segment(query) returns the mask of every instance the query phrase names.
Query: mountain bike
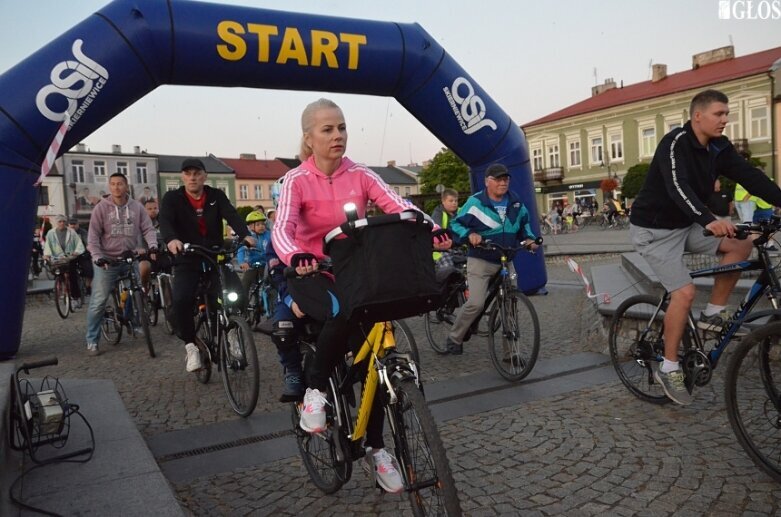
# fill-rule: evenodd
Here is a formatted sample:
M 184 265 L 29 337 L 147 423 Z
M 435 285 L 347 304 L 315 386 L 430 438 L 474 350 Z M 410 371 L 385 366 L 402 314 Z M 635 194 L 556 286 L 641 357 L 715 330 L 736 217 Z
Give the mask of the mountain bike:
M 488 351 L 495 369 L 504 378 L 510 381 L 520 381 L 531 372 L 536 362 L 539 351 L 540 339 L 539 320 L 533 305 L 529 300 L 515 285 L 516 274 L 510 274 L 509 265 L 518 251 L 529 246 L 532 241 L 522 241 L 518 247 L 505 247 L 489 241 L 485 241 L 477 247 L 501 253 L 501 269 L 489 280 L 488 293 L 481 313 L 476 320 L 477 324 L 484 315 L 488 314 Z M 466 278 L 459 279 L 454 274 L 449 280 L 443 304 L 436 311 L 432 311 L 424 316 L 424 325 L 429 343 L 436 352 L 445 353 L 445 344 L 447 337 L 456 318 L 456 310 L 466 301 Z M 474 324 L 464 337 L 465 342 L 470 338 L 475 329 Z M 539 244 L 543 241 L 539 237 L 535 242 Z
M 279 296 L 277 290 L 272 283 L 268 267 L 261 263 L 257 262 L 250 265 L 251 268 L 258 270 L 263 273 L 258 275 L 257 279 L 252 285 L 249 290 L 249 298 L 247 308 L 247 321 L 251 328 L 255 328 L 260 322 L 272 319 L 274 315 Z
M 404 324 L 395 321 L 372 324 L 360 349 L 339 362 L 331 374 L 327 391 L 326 431 L 310 434 L 300 428 L 301 405 L 292 405 L 292 421 L 301 457 L 312 482 L 324 493 L 334 493 L 351 479 L 353 462 L 365 456 L 363 442 L 376 392 L 386 414 L 386 427 L 390 430 L 404 485 L 415 515 L 461 515 L 460 504 L 443 444 L 433 418 L 424 398 L 415 354 L 402 348 L 415 343 Z M 306 364 L 313 359 L 319 326 L 313 323 L 308 325 L 300 340 Z M 361 401 L 353 418 L 353 410 L 356 406 L 354 383 L 365 374 Z
M 246 321 L 241 315 L 241 305 L 240 301 L 241 285 L 235 273 L 229 269 L 230 259 L 235 252 L 235 244 L 228 248 L 214 249 L 187 243 L 184 247 L 184 254 L 193 254 L 203 259 L 208 266 L 217 270 L 218 287 L 211 285 L 208 276 L 202 275 L 199 281 L 197 311 L 195 315 L 196 343 L 200 353 L 202 368 L 194 372 L 198 381 L 205 384 L 210 381 L 213 363 L 221 373 L 224 388 L 232 409 L 243 418 L 251 415 L 255 408 L 259 393 L 259 364 L 252 331 Z M 208 295 L 209 291 L 218 293 L 215 299 Z M 236 279 L 228 281 L 228 277 Z
M 124 265 L 124 271 L 117 279 L 116 285 L 107 301 L 101 326 L 102 335 L 107 342 L 113 345 L 118 344 L 122 336 L 123 328 L 127 328 L 129 334 L 134 337 L 140 332 L 144 337 L 151 358 L 156 356 L 151 334 L 149 317 L 147 310 L 149 303 L 148 298 L 141 287 L 140 277 L 137 268 L 134 263 L 143 260 L 150 260 L 147 254 L 137 254 L 132 251 L 127 251 L 118 259 L 99 259 L 96 263 L 97 267 L 106 264 L 116 267 Z
M 752 243 L 757 251 L 757 258 L 693 271 L 689 274 L 694 278 L 746 271 L 760 271 L 759 275 L 741 303 L 718 332 L 699 331 L 690 312 L 683 337 L 679 357 L 687 388 L 691 394 L 694 387 L 708 384 L 722 354 L 744 324 L 751 323 L 755 325 L 780 318 L 778 310 L 781 299 L 781 291 L 777 275 L 765 244 L 771 236 L 781 228 L 781 218 L 773 216 L 772 220 L 756 224 L 738 224 L 736 238 L 744 239 L 751 235 L 756 237 Z M 609 335 L 609 346 L 611 361 L 622 383 L 636 396 L 642 400 L 658 404 L 669 402 L 660 384 L 655 381 L 652 370 L 664 359 L 664 315 L 669 303 L 670 294 L 666 291 L 660 296 L 643 294 L 630 297 L 619 306 L 612 319 Z M 768 297 L 773 309 L 751 312 L 762 296 Z M 714 342 L 710 349 L 706 351 L 706 344 L 710 341 Z M 712 235 L 706 229 L 704 235 Z M 726 399 L 730 405 L 730 394 Z
M 70 263 L 78 258 L 77 256 L 72 256 L 51 261 L 49 267 L 53 274 L 55 283 L 54 287 L 55 305 L 58 313 L 61 318 L 66 319 L 70 313 L 75 312 L 75 308 L 81 307 L 85 301 L 86 287 L 77 262 L 76 273 L 77 277 L 76 281 L 80 290 L 80 297 L 74 297 L 71 291 L 70 268 Z

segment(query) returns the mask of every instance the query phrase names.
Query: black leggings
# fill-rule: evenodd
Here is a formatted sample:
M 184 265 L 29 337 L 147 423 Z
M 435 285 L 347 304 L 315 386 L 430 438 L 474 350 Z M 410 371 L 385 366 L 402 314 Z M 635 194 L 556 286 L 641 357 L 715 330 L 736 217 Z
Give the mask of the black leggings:
M 219 282 L 218 273 L 215 268 L 203 273 L 202 261 L 192 261 L 179 261 L 175 267 L 175 280 L 173 284 L 173 307 L 174 325 L 178 336 L 183 340 L 185 344 L 194 342 L 195 334 L 194 316 L 196 299 L 199 282 L 202 275 L 210 275 L 210 286 L 209 291 L 210 303 L 218 298 Z
M 347 350 L 357 353 L 365 338 L 361 326 L 340 315 L 335 318 L 327 321 L 320 332 L 317 343 L 314 358 L 307 366 L 307 377 L 309 386 L 323 392 L 327 389 L 329 375 L 340 359 L 344 357 Z M 384 410 L 380 403 L 379 389 L 375 395 L 367 427 L 366 446 L 374 448 L 384 448 L 383 440 Z M 367 358 L 367 367 L 374 367 Z

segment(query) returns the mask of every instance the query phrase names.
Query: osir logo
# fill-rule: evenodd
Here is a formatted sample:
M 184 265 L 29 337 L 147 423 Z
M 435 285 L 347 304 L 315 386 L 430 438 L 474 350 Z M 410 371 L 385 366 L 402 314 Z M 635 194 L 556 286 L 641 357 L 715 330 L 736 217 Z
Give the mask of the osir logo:
M 444 86 L 443 91 L 464 133 L 470 135 L 485 127 L 488 127 L 494 130 L 498 129 L 496 125 L 492 120 L 486 118 L 486 107 L 484 102 L 479 96 L 475 94 L 474 88 L 466 78 L 457 77 L 450 88 Z
M 72 52 L 76 61 L 68 60 L 61 62 L 54 66 L 50 74 L 51 84 L 44 86 L 38 93 L 36 97 L 36 105 L 42 115 L 51 121 L 58 122 L 65 120 L 66 113 L 71 117 L 71 126 L 80 118 L 101 90 L 109 78 L 109 73 L 104 67 L 84 54 L 82 50 L 83 39 L 76 39 L 72 46 Z M 50 107 L 49 101 L 52 96 L 64 97 L 67 101 L 67 108 L 63 111 L 56 111 Z M 79 101 L 86 97 L 86 99 L 79 108 Z

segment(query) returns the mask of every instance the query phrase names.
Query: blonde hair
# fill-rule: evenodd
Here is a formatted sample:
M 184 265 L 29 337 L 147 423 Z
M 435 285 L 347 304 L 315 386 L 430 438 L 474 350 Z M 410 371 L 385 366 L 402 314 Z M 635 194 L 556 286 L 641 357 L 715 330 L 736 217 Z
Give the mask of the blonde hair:
M 301 118 L 302 135 L 300 145 L 299 159 L 303 161 L 307 160 L 313 153 L 312 148 L 305 143 L 305 135 L 311 130 L 315 113 L 323 109 L 337 109 L 341 112 L 341 108 L 335 103 L 329 99 L 321 98 L 306 106 L 302 113 Z

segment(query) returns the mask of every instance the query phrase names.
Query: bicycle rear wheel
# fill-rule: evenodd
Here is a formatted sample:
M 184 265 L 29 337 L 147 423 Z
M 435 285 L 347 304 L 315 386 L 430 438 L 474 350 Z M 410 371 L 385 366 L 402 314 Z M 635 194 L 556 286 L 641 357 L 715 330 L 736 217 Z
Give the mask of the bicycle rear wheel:
M 525 378 L 532 370 L 536 362 L 539 351 L 540 341 L 539 321 L 533 305 L 524 294 L 513 289 L 506 293 L 503 301 L 498 300 L 494 305 L 489 318 L 489 337 L 488 341 L 490 357 L 495 368 L 503 378 L 514 382 Z
M 667 304 L 662 305 L 655 318 L 652 317 L 660 303 L 660 297 L 643 294 L 630 297 L 622 303 L 614 313 L 609 332 L 609 350 L 612 363 L 621 381 L 629 391 L 642 400 L 653 403 L 662 404 L 669 402 L 660 384 L 654 379 L 653 370 L 664 355 L 663 333 L 664 329 L 663 322 Z M 684 339 L 688 344 L 689 338 L 685 332 Z
M 104 311 L 103 320 L 101 326 L 101 332 L 104 339 L 111 345 L 115 345 L 120 341 L 123 330 L 123 326 L 120 317 L 120 312 L 117 301 L 115 291 L 112 291 L 108 298 Z
M 70 312 L 70 304 L 71 304 L 69 288 L 67 281 L 64 275 L 58 275 L 55 280 L 54 289 L 55 303 L 58 314 L 62 319 L 66 319 Z
M 388 406 L 390 416 L 393 420 L 392 427 L 396 455 L 400 465 L 400 472 L 404 480 L 405 490 L 408 494 L 414 515 L 461 515 L 460 504 L 448 460 L 436 425 L 422 393 L 411 378 L 394 378 L 392 382 L 398 403 Z
M 257 402 L 259 391 L 259 368 L 257 354 L 251 330 L 245 319 L 231 315 L 221 341 L 220 362 L 223 384 L 231 406 L 236 413 L 243 417 L 249 416 L 254 410 Z
M 150 357 L 155 358 L 155 352 L 154 347 L 151 336 L 149 317 L 146 312 L 147 302 L 148 304 L 147 298 L 140 289 L 133 293 L 132 307 L 134 324 L 140 324 L 148 349 Z
M 398 320 L 391 321 L 394 333 L 394 338 L 396 345 L 396 351 L 403 353 L 407 353 L 411 355 L 416 364 L 420 365 L 420 357 L 416 341 L 412 332 L 405 321 Z
M 725 382 L 725 398 L 727 412 L 731 426 L 740 444 L 757 466 L 777 481 L 781 482 L 781 322 L 776 322 L 754 331 L 742 339 L 732 357 L 727 370 Z

